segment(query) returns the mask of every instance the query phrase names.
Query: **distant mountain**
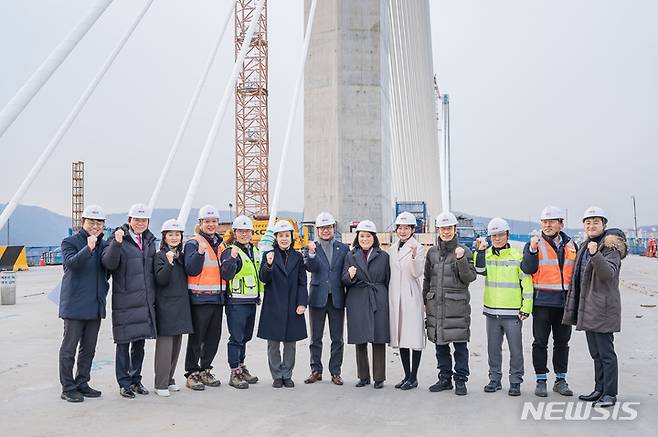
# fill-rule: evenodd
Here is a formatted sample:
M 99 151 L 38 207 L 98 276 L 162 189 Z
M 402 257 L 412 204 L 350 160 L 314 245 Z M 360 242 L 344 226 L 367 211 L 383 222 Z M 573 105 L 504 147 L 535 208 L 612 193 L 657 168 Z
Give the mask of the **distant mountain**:
M 58 246 L 67 235 L 71 226 L 71 218 L 61 215 L 40 207 L 19 205 L 10 218 L 8 224 L 0 230 L 0 245 L 7 245 L 8 229 L 9 227 L 9 242 L 13 245 L 38 246 Z M 158 234 L 163 222 L 170 218 L 178 217 L 178 209 L 155 209 L 150 225 L 151 230 Z M 108 214 L 107 226 L 114 228 L 119 226 L 126 222 L 127 213 Z M 198 209 L 192 209 L 186 225 L 186 233 L 192 233 L 197 220 Z M 300 220 L 302 216 L 300 212 L 281 211 L 278 217 L 290 217 Z M 231 217 L 230 211 L 220 211 L 220 221 L 229 221 Z M 0 210 L 4 209 L 5 205 L 0 203 Z

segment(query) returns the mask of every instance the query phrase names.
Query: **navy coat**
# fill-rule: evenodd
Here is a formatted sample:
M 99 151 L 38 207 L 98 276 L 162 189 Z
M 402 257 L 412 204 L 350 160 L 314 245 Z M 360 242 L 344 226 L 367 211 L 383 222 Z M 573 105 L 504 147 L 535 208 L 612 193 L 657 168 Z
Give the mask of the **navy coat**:
M 327 303 L 330 289 L 333 306 L 338 309 L 343 309 L 345 305 L 345 287 L 341 280 L 342 274 L 342 270 L 345 256 L 349 250 L 349 246 L 336 240 L 333 240 L 333 250 L 331 267 L 322 246 L 316 242 L 316 256 L 310 257 L 307 248 L 304 252 L 304 262 L 307 271 L 311 273 L 309 296 L 309 303 L 310 307 L 324 308 Z
M 62 253 L 64 260 L 63 264 L 64 274 L 61 285 L 59 309 L 59 317 L 63 319 L 90 320 L 106 318 L 106 299 L 109 287 L 107 271 L 101 262 L 101 254 L 107 243 L 102 238 L 102 233 L 98 238 L 95 249 L 91 252 L 87 245 L 88 233 L 82 229 L 78 233 L 63 240 L 61 244 Z
M 284 266 L 285 253 L 275 245 L 274 251 L 275 255 L 273 264 L 270 268 L 267 264 L 266 254 L 263 254 L 260 270 L 260 278 L 265 284 L 263 296 L 263 300 L 257 336 L 262 339 L 285 342 L 291 342 L 301 340 L 307 337 L 305 315 L 296 315 L 296 309 L 298 305 L 308 306 L 307 282 L 306 271 L 304 267 L 303 256 L 292 248 L 287 251 L 288 257 L 288 262 Z
M 155 283 L 153 271 L 153 261 L 156 250 L 156 238 L 148 229 L 142 234 L 143 248 L 142 251 L 129 234 L 129 227 L 127 223 L 120 228 L 126 233 L 121 244 L 116 241 L 113 234 L 108 245 L 103 251 L 102 260 L 103 265 L 112 273 L 112 314 L 113 334 L 115 343 L 126 343 L 138 340 L 156 337 L 155 292 Z
M 182 252 L 171 265 L 166 257 L 167 249 L 162 249 L 154 256 L 154 272 L 156 283 L 156 298 L 155 303 L 157 332 L 158 336 L 173 336 L 192 333 L 193 329 L 190 299 L 187 286 L 187 276 L 185 271 Z

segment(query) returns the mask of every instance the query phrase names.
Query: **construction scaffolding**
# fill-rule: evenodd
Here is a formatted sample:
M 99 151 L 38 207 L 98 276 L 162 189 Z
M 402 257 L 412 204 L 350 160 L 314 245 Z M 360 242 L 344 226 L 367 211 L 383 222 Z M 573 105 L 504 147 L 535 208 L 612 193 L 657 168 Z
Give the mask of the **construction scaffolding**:
M 269 207 L 269 139 L 268 116 L 268 54 L 267 31 L 267 3 L 258 21 L 258 27 L 252 39 L 236 84 L 235 97 L 236 182 L 236 213 L 251 216 L 259 216 L 268 215 Z M 235 52 L 236 58 L 243 43 L 244 37 L 257 5 L 257 0 L 238 0 L 235 9 Z
M 84 161 L 74 161 L 72 164 L 72 224 L 71 228 L 73 233 L 78 232 L 82 226 L 82 217 L 81 217 L 84 207 Z

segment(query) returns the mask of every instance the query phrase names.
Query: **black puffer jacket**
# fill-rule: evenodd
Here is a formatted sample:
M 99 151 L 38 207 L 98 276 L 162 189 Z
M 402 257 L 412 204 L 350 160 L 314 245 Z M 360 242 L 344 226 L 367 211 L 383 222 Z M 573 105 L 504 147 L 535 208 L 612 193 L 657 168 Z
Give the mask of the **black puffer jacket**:
M 193 329 L 189 296 L 187 286 L 187 276 L 185 272 L 182 252 L 174 260 L 173 265 L 166 259 L 166 254 L 169 249 L 162 249 L 154 256 L 154 272 L 156 283 L 156 299 L 155 304 L 158 336 L 171 336 L 192 333 Z
M 466 342 L 470 340 L 470 332 L 471 314 L 469 284 L 476 279 L 476 274 L 471 250 L 464 245 L 460 245 L 464 250 L 464 256 L 458 260 L 454 252 L 458 245 L 456 237 L 452 241 L 445 242 L 440 240 L 438 245 L 431 248 L 426 256 L 423 286 L 423 295 L 426 308 L 426 327 L 429 340 L 437 345 L 443 345 L 453 342 Z
M 113 232 L 108 246 L 103 250 L 102 263 L 112 275 L 112 319 L 114 340 L 116 344 L 156 337 L 155 294 L 155 284 L 153 270 L 153 261 L 156 250 L 156 238 L 148 229 L 142 234 L 143 248 L 142 251 L 129 234 L 129 224 L 124 224 L 121 228 L 125 234 L 122 244 L 116 241 Z

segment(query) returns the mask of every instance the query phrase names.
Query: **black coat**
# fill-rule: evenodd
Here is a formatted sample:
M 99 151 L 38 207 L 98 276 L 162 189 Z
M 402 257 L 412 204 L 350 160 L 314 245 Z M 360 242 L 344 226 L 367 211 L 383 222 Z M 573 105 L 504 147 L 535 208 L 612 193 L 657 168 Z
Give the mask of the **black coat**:
M 360 248 L 354 248 L 346 255 L 343 270 L 343 282 L 347 286 L 346 303 L 348 338 L 348 344 L 379 343 L 390 343 L 388 286 L 390 278 L 389 254 L 379 248 L 373 248 L 366 264 Z M 357 272 L 354 280 L 349 279 L 348 268 L 351 266 L 356 266 Z
M 167 249 L 162 249 L 154 256 L 154 272 L 156 284 L 156 296 L 155 305 L 158 336 L 172 336 L 192 333 L 193 331 L 190 300 L 187 287 L 187 276 L 185 271 L 182 252 L 171 265 L 166 257 Z
M 286 342 L 291 342 L 301 340 L 307 337 L 306 323 L 304 314 L 300 315 L 296 314 L 296 309 L 298 305 L 308 306 L 307 278 L 302 255 L 293 249 L 288 250 L 288 262 L 284 265 L 285 253 L 275 246 L 274 251 L 274 264 L 268 268 L 266 254 L 263 254 L 260 270 L 260 279 L 265 285 L 263 295 L 263 300 L 257 336 L 262 339 Z
M 334 239 L 333 246 L 332 262 L 330 267 L 329 261 L 320 243 L 316 243 L 316 256 L 310 257 L 307 250 L 304 251 L 304 257 L 306 270 L 311 273 L 310 289 L 309 294 L 309 305 L 313 307 L 322 308 L 326 306 L 328 300 L 330 289 L 333 306 L 338 309 L 343 309 L 345 305 L 345 287 L 341 279 L 344 259 L 349 249 L 347 245 Z
M 142 234 L 143 248 L 142 251 L 129 234 L 129 224 L 124 224 L 121 228 L 125 234 L 122 244 L 116 241 L 113 234 L 108 245 L 103 252 L 102 263 L 112 274 L 112 318 L 114 339 L 115 343 L 122 343 L 156 337 L 155 296 L 155 284 L 153 272 L 153 260 L 156 250 L 156 238 L 148 229 Z
M 60 292 L 59 317 L 65 319 L 89 320 L 106 318 L 106 298 L 109 287 L 107 271 L 101 262 L 101 254 L 107 244 L 100 235 L 93 252 L 89 250 L 87 243 L 88 233 L 82 229 L 78 233 L 63 240 L 61 244 L 62 254 L 64 259 L 63 266 L 64 272 Z

